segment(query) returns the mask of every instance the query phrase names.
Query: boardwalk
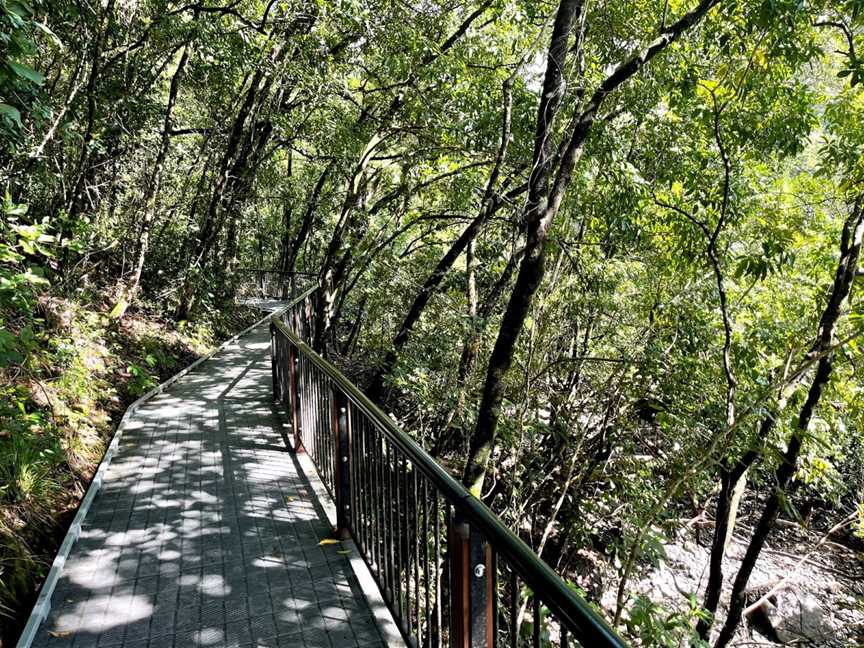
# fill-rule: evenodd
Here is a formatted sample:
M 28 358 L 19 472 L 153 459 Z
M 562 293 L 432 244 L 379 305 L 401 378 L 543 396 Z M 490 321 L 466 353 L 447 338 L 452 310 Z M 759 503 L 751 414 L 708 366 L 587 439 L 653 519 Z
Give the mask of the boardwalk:
M 285 448 L 281 418 L 272 406 L 268 330 L 260 326 L 136 411 L 107 473 L 103 488 L 89 511 L 53 595 L 50 613 L 32 645 L 144 648 L 203 646 L 337 646 L 385 646 L 384 635 L 349 563 L 350 546 L 320 542 L 330 536 L 330 526 L 301 466 Z

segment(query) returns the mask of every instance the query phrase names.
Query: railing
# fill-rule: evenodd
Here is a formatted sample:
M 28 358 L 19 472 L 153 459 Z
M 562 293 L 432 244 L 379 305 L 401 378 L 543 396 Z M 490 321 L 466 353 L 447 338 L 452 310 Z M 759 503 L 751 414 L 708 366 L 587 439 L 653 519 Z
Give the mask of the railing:
M 338 533 L 355 541 L 409 645 L 428 647 L 488 648 L 498 646 L 598 646 L 621 647 L 625 645 L 604 620 L 490 511 L 459 484 L 348 379 L 307 344 L 314 338 L 316 289 L 310 289 L 271 319 L 274 399 L 287 407 L 295 451 L 308 453 L 336 504 Z
M 297 293 L 297 286 L 309 281 L 310 275 L 300 272 L 284 272 L 271 270 L 249 269 L 238 269 L 233 272 L 236 280 L 235 296 L 240 299 L 252 299 L 256 298 L 273 299 L 286 299 Z

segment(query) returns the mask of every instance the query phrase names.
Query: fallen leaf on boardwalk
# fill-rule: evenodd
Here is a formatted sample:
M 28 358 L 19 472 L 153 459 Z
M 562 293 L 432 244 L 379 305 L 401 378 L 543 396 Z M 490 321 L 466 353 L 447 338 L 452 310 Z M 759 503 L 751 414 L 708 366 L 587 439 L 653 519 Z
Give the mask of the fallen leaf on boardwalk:
M 53 637 L 58 638 L 67 637 L 72 635 L 72 631 L 48 631 L 48 634 Z
M 325 538 L 318 543 L 319 546 L 338 544 L 340 543 L 340 540 L 331 538 Z
M 349 549 L 345 550 L 341 550 L 337 551 L 338 554 L 343 555 L 349 555 L 351 554 L 351 550 Z

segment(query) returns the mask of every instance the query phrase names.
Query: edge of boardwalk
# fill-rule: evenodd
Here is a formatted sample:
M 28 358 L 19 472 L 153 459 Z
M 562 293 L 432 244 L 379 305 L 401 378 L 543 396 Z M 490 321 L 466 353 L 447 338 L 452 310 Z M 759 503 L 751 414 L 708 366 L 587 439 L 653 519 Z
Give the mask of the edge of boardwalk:
M 117 427 L 79 506 L 76 514 L 55 557 L 49 572 L 39 590 L 39 594 L 17 644 L 17 648 L 29 648 L 42 622 L 50 612 L 51 600 L 58 578 L 79 535 L 82 523 L 91 505 L 102 485 L 104 476 L 118 447 L 124 429 L 134 413 L 142 405 L 165 390 L 199 366 L 254 329 L 268 322 L 272 316 L 287 308 L 287 304 L 273 312 L 268 312 L 265 316 L 224 342 L 211 352 L 195 361 L 133 402 L 126 410 Z

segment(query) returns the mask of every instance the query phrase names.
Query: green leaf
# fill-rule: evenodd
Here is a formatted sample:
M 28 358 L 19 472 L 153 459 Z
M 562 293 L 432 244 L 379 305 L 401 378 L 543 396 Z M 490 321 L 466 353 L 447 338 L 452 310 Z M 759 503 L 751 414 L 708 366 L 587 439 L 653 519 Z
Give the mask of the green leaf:
M 40 73 L 26 65 L 17 62 L 7 58 L 7 63 L 14 72 L 21 77 L 29 80 L 37 85 L 42 85 L 44 82 L 44 78 Z
M 0 103 L 0 113 L 15 122 L 18 127 L 23 127 L 21 120 L 21 116 L 20 111 L 16 108 L 10 105 L 4 103 Z

